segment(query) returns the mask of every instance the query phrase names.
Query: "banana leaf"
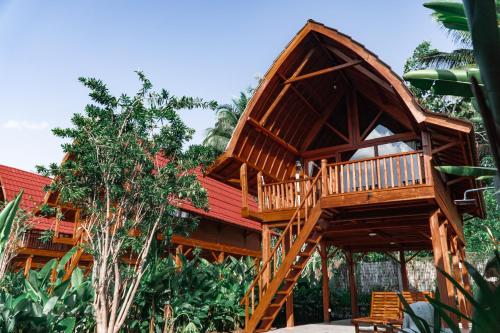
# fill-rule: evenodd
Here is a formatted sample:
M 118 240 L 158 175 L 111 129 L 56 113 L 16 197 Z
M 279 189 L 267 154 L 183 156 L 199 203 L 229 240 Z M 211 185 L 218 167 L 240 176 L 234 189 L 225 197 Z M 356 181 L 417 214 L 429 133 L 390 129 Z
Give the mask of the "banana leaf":
M 441 172 L 448 174 L 459 176 L 471 176 L 475 177 L 488 176 L 496 176 L 497 172 L 496 168 L 481 167 L 463 166 L 437 166 L 436 169 Z
M 470 68 L 468 69 L 452 69 L 448 70 L 442 69 L 428 69 L 412 71 L 405 74 L 403 78 L 415 87 L 425 90 L 431 90 L 434 94 L 441 95 L 449 95 L 465 97 L 473 97 L 470 80 L 473 77 L 477 78 L 480 83 L 481 81 L 480 74 L 478 68 Z
M 0 254 L 2 253 L 9 238 L 16 214 L 23 192 L 21 191 L 16 197 L 13 201 L 9 202 L 5 208 L 4 208 L 0 214 Z
M 434 10 L 434 17 L 443 24 L 446 28 L 456 30 L 464 31 L 468 31 L 467 18 L 466 20 L 463 4 L 459 2 L 441 1 L 433 1 L 424 3 L 424 7 Z

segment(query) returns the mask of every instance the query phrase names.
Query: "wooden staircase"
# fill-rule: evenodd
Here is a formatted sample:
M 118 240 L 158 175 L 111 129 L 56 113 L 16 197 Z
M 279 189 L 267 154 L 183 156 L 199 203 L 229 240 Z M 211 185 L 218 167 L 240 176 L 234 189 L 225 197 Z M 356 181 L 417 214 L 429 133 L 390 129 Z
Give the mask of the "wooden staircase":
M 321 195 L 322 187 L 318 179 L 322 179 L 320 171 L 311 183 L 303 198 L 299 198 L 298 207 L 287 225 L 282 232 L 271 251 L 269 258 L 263 263 L 241 302 L 245 307 L 245 331 L 248 333 L 269 331 L 282 306 L 292 291 L 300 275 L 321 239 L 322 235 L 321 230 L 317 223 L 320 219 L 322 212 L 319 199 Z

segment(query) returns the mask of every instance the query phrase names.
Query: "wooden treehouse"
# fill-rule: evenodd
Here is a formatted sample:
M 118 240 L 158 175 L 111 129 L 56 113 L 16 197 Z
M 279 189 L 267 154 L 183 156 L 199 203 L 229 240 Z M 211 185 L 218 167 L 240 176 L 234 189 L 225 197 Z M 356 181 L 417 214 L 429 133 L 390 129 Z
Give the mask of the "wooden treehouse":
M 478 187 L 474 178 L 449 176 L 438 172 L 434 167 L 440 165 L 478 165 L 472 124 L 468 122 L 429 112 L 420 106 L 400 78 L 385 64 L 363 46 L 342 33 L 310 20 L 287 46 L 271 66 L 241 118 L 226 151 L 211 168 L 210 174 L 220 180 L 242 188 L 242 215 L 262 222 L 262 263 L 242 302 L 246 310 L 246 332 L 268 331 L 282 306 L 286 303 L 287 324 L 293 325 L 293 287 L 311 255 L 319 247 L 323 263 L 323 274 L 327 274 L 326 260 L 329 247 L 333 246 L 345 251 L 348 264 L 353 316 L 358 316 L 353 253 L 364 253 L 372 251 L 399 252 L 404 289 L 410 288 L 406 274 L 405 251 L 433 250 L 436 266 L 449 273 L 469 289 L 468 277 L 463 265 L 464 255 L 463 215 L 483 216 L 483 201 L 480 195 L 474 194 L 475 204 L 456 206 L 453 201 L 463 197 L 465 190 Z M 438 275 L 438 285 L 442 300 L 465 311 L 470 311 L 464 299 L 442 275 Z M 328 280 L 324 279 L 323 286 L 325 322 L 329 320 Z

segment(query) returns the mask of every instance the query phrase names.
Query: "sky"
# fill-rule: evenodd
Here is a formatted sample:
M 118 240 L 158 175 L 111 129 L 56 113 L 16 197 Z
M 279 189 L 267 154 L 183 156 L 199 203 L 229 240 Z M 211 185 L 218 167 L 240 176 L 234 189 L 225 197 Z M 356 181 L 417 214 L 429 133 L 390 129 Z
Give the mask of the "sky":
M 69 127 L 72 114 L 80 112 L 89 101 L 88 92 L 78 81 L 78 76 L 101 78 L 114 94 L 134 94 L 140 86 L 134 71 L 141 69 L 158 89 L 164 88 L 177 95 L 187 95 L 226 103 L 255 82 L 255 77 L 262 76 L 286 45 L 309 19 L 314 19 L 349 35 L 375 53 L 401 76 L 404 63 L 421 40 L 429 40 L 436 49 L 449 50 L 454 46 L 418 0 L 372 0 L 328 1 L 310 0 L 296 1 L 274 0 L 148 1 L 116 0 L 30 1 L 0 0 L 0 163 L 30 171 L 35 170 L 35 165 L 59 162 L 62 158 L 61 141 L 52 135 L 51 129 L 55 127 Z M 213 110 L 182 111 L 183 120 L 196 131 L 193 143 L 201 143 L 206 128 L 213 125 L 215 118 Z

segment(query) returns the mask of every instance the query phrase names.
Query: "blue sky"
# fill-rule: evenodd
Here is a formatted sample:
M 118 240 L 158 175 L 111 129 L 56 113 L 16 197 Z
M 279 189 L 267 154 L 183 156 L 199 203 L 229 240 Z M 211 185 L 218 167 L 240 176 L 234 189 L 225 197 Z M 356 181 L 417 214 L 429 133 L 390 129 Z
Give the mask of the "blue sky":
M 420 41 L 427 40 L 440 49 L 448 50 L 453 46 L 446 35 L 431 18 L 429 10 L 422 7 L 422 1 L 383 0 L 275 1 L 266 0 L 246 1 L 227 0 L 197 1 L 20 1 L 0 0 L 0 163 L 34 171 L 34 165 L 61 161 L 60 141 L 52 136 L 50 129 L 57 126 L 68 126 L 72 114 L 81 111 L 88 100 L 87 91 L 76 81 L 79 76 L 99 77 L 106 82 L 113 93 L 134 93 L 139 85 L 133 70 L 143 70 L 158 89 L 165 88 L 177 95 L 184 94 L 226 102 L 250 85 L 255 83 L 255 76 L 264 74 L 277 55 L 309 18 L 319 21 L 349 35 L 373 51 L 400 74 L 405 60 Z M 215 115 L 210 111 L 183 112 L 184 120 L 197 131 L 193 142 L 201 142 L 205 128 L 213 124 Z

